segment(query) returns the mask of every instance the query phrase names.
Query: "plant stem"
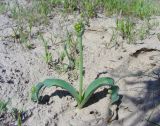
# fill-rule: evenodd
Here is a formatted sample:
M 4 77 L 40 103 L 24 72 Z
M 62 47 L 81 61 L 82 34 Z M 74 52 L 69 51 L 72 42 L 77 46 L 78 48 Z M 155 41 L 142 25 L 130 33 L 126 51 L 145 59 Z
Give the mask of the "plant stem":
M 82 100 L 83 86 L 83 52 L 82 39 L 82 35 L 78 36 L 77 39 L 79 44 L 80 56 L 79 70 L 80 74 L 79 87 L 79 94 L 80 100 Z

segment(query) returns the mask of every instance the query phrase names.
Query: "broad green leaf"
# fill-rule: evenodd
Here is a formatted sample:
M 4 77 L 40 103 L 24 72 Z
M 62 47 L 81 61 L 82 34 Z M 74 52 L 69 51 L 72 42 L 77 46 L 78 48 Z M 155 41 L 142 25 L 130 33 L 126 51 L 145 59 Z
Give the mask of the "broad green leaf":
M 43 85 L 39 85 L 41 84 L 40 82 L 36 87 L 36 91 L 33 98 L 39 98 L 39 92 L 42 87 L 46 87 L 51 88 L 49 87 L 55 86 L 60 87 L 67 90 L 76 100 L 78 103 L 79 105 L 80 102 L 79 95 L 75 88 L 70 84 L 67 82 L 63 80 L 59 79 L 46 79 L 46 80 L 42 82 Z
M 103 78 L 99 78 L 93 81 L 88 87 L 84 93 L 82 102 L 81 103 L 79 107 L 82 108 L 87 101 L 88 101 L 91 96 L 95 91 L 95 89 L 96 91 L 99 87 L 104 86 L 106 85 L 111 86 L 112 93 L 110 94 L 112 94 L 111 98 L 112 102 L 113 103 L 119 99 L 119 97 L 117 93 L 118 93 L 118 87 L 114 85 L 114 80 L 111 78 L 105 77 L 101 77 Z

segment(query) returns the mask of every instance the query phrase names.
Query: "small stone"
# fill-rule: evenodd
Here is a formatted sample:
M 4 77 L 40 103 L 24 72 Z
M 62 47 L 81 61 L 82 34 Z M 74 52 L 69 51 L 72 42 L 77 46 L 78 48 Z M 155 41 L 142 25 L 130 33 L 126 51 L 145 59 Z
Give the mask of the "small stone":
M 156 66 L 156 64 L 154 63 L 149 64 L 152 66 Z
M 126 48 L 125 50 L 124 48 L 123 52 L 127 52 Z
M 101 39 L 104 39 L 104 36 L 101 36 Z
M 124 57 L 120 56 L 119 55 L 118 60 L 120 60 Z
M 3 68 L 2 73 L 6 73 L 6 70 L 4 69 Z

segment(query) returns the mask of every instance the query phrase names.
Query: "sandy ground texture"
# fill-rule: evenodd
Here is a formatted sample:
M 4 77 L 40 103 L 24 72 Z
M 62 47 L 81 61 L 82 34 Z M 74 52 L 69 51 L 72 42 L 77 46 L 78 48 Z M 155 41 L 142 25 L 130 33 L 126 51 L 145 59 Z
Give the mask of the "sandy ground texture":
M 149 35 L 142 41 L 138 40 L 134 41 L 134 44 L 127 44 L 120 36 L 118 39 L 118 47 L 114 46 L 109 49 L 106 46 L 110 41 L 112 34 L 112 28 L 116 26 L 114 17 L 107 18 L 100 14 L 97 18 L 90 20 L 90 27 L 87 27 L 83 38 L 84 50 L 84 59 L 85 75 L 84 79 L 85 89 L 89 83 L 97 77 L 105 76 L 114 78 L 116 83 L 120 88 L 119 93 L 121 97 L 120 102 L 109 107 L 110 100 L 109 99 L 109 95 L 106 96 L 107 88 L 102 88 L 98 89 L 93 97 L 89 101 L 85 107 L 81 110 L 77 109 L 75 100 L 67 91 L 54 87 L 51 89 L 46 89 L 42 94 L 51 96 L 47 104 L 39 104 L 33 103 L 30 99 L 30 94 L 31 86 L 47 78 L 51 77 L 63 79 L 67 81 L 72 81 L 72 84 L 78 89 L 77 81 L 70 80 L 67 74 L 59 74 L 52 69 L 49 69 L 47 64 L 43 60 L 44 49 L 41 42 L 38 38 L 33 38 L 32 42 L 34 43 L 35 48 L 31 50 L 27 49 L 19 43 L 14 42 L 14 39 L 11 37 L 13 33 L 11 27 L 16 25 L 12 19 L 8 17 L 8 14 L 1 14 L 0 17 L 0 99 L 6 100 L 10 98 L 11 99 L 10 106 L 26 111 L 31 113 L 23 123 L 24 126 L 150 126 L 155 125 L 146 121 L 150 116 L 150 121 L 160 124 L 160 80 L 158 74 L 160 74 L 160 41 L 157 37 L 157 34 L 160 33 L 160 26 L 157 26 L 150 30 Z M 49 38 L 50 33 L 55 34 L 59 37 L 58 39 L 54 38 L 56 43 L 58 43 L 65 34 L 66 33 L 65 28 L 72 30 L 75 19 L 73 15 L 69 15 L 67 21 L 64 21 L 62 17 L 57 14 L 50 21 L 49 27 L 39 26 L 44 32 L 45 38 Z M 5 114 L 4 116 L 0 116 L 0 126 L 10 126 L 15 124 L 10 114 Z M 61 44 L 56 44 L 50 43 L 50 50 L 55 60 L 58 56 Z M 160 17 L 152 17 L 152 21 L 156 21 L 160 22 Z M 34 32 L 36 33 L 39 28 L 35 27 Z

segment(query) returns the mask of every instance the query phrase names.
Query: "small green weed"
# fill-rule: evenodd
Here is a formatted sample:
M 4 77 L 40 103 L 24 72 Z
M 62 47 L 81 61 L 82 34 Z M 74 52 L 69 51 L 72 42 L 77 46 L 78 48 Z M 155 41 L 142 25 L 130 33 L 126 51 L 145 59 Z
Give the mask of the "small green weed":
M 133 38 L 133 32 L 134 26 L 132 22 L 131 22 L 129 18 L 125 19 L 121 18 L 123 19 L 117 19 L 116 25 L 116 29 L 120 31 L 123 39 L 127 39 L 130 44 Z
M 21 112 L 18 112 L 18 126 L 22 126 L 22 121 L 21 116 Z
M 152 22 L 151 20 L 147 19 L 145 19 L 142 26 L 141 25 L 140 29 L 135 30 L 139 32 L 135 33 L 138 34 L 135 36 L 138 36 L 140 40 L 142 40 L 146 38 L 148 34 L 149 35 L 150 34 L 150 30 L 154 28 L 159 26 L 159 22 L 156 21 Z
M 79 52 L 78 47 L 78 43 L 75 41 L 74 40 L 71 33 L 68 32 L 67 34 L 67 38 L 65 42 L 64 43 L 64 48 L 60 55 L 60 56 L 59 60 L 61 64 L 66 65 L 67 65 L 67 69 L 65 70 L 73 70 L 79 67 L 77 67 L 78 63 L 78 54 Z M 63 62 L 66 57 L 68 61 L 68 64 L 64 64 Z
M 148 18 L 149 17 L 153 14 L 155 13 L 155 9 L 156 9 L 154 6 L 152 1 L 148 0 L 133 0 L 133 2 L 131 4 L 132 10 L 134 14 L 142 19 Z
M 78 4 L 78 0 L 65 0 L 62 2 L 64 9 L 64 11 L 67 12 L 72 12 L 76 10 L 77 10 L 78 5 L 77 7 Z
M 60 79 L 47 79 L 44 81 L 39 83 L 35 86 L 32 86 L 35 88 L 32 88 L 32 95 L 31 97 L 32 101 L 36 102 L 40 102 L 41 100 L 40 96 L 39 95 L 40 90 L 43 88 L 54 86 L 63 88 L 67 90 L 75 99 L 77 101 L 79 109 L 80 108 L 82 108 L 89 99 L 93 93 L 94 93 L 96 89 L 102 86 L 103 86 L 107 85 L 111 87 L 111 97 L 112 103 L 114 103 L 119 99 L 118 92 L 118 87 L 114 85 L 114 81 L 112 78 L 106 77 L 99 78 L 93 81 L 84 92 L 83 85 L 83 53 L 82 36 L 83 36 L 85 27 L 83 23 L 81 21 L 75 24 L 75 29 L 77 36 L 77 40 L 79 47 L 79 93 L 72 85 L 65 81 Z
M 18 12 L 17 12 L 19 8 L 17 6 L 13 6 L 15 7 L 9 8 L 11 12 L 11 16 L 13 19 L 17 19 L 18 16 Z
M 87 17 L 90 18 L 96 17 L 96 5 L 97 5 L 95 1 L 93 0 L 83 0 L 83 6 L 84 10 L 83 13 L 86 13 Z
M 9 103 L 2 100 L 0 100 L 0 113 L 6 111 L 7 109 L 7 105 Z
M 128 13 L 129 9 L 128 11 L 129 7 L 129 2 L 128 2 L 125 0 L 104 0 L 104 6 L 106 15 L 111 15 L 115 13 L 120 13 L 121 11 L 123 15 L 123 13 Z
M 45 61 L 48 65 L 51 65 L 52 63 L 52 55 L 49 50 L 48 41 L 44 39 L 43 35 L 40 33 L 40 38 L 43 43 L 43 44 L 45 51 L 45 55 L 43 57 Z
M 42 15 L 45 15 L 47 18 L 48 14 L 52 13 L 51 12 L 51 9 L 49 3 L 49 2 L 42 0 L 40 0 L 37 5 L 37 12 Z
M 11 17 L 19 22 L 22 22 L 24 16 L 25 17 L 26 16 L 26 12 L 25 8 L 21 6 L 17 3 L 16 3 L 13 5 L 14 6 L 8 9 L 11 11 Z
M 107 48 L 111 48 L 119 46 L 118 41 L 118 32 L 115 30 L 113 30 L 112 33 L 112 35 L 109 43 L 105 43 L 105 47 Z
M 17 28 L 12 27 L 13 32 L 13 36 L 11 37 L 13 37 L 15 42 L 18 42 L 25 45 L 25 47 L 27 47 L 29 49 L 33 49 L 34 48 L 33 43 L 32 45 L 29 39 L 30 37 L 30 33 L 29 32 L 24 30 L 24 27 L 19 25 L 20 26 L 15 27 Z
M 142 26 L 138 32 L 139 38 L 140 40 L 144 40 L 149 33 L 149 31 L 146 27 Z
M 146 20 L 142 26 L 141 26 L 139 30 L 137 30 L 138 32 L 137 31 L 137 36 L 138 36 L 140 40 L 144 40 L 147 36 L 148 35 L 151 28 L 151 25 L 148 19 L 147 22 Z
M 16 108 L 12 108 L 11 111 L 11 113 L 14 118 L 17 122 L 17 124 L 18 126 L 22 126 L 22 124 L 23 112 L 25 111 L 21 110 L 20 110 Z
M 5 4 L 0 2 L 0 14 L 4 13 L 6 10 L 6 5 Z
M 80 0 L 82 1 L 76 0 L 46 0 L 48 1 L 40 0 L 38 1 L 34 0 L 32 6 L 29 8 L 25 8 L 18 5 L 17 5 L 11 10 L 13 18 L 17 18 L 20 14 L 25 20 L 28 14 L 29 16 L 30 14 L 34 15 L 36 21 L 33 22 L 42 24 L 40 23 L 48 24 L 49 18 L 48 16 L 55 10 L 59 9 L 62 10 L 67 13 L 72 13 L 76 11 L 77 11 L 80 13 L 82 13 L 89 18 L 92 18 L 97 16 L 97 12 L 101 11 L 102 12 L 104 11 L 106 15 L 109 15 L 122 13 L 123 16 L 134 16 L 138 17 L 142 19 L 148 18 L 152 15 L 154 14 L 158 14 L 160 11 L 159 7 L 156 6 L 155 2 L 154 2 L 150 0 Z

